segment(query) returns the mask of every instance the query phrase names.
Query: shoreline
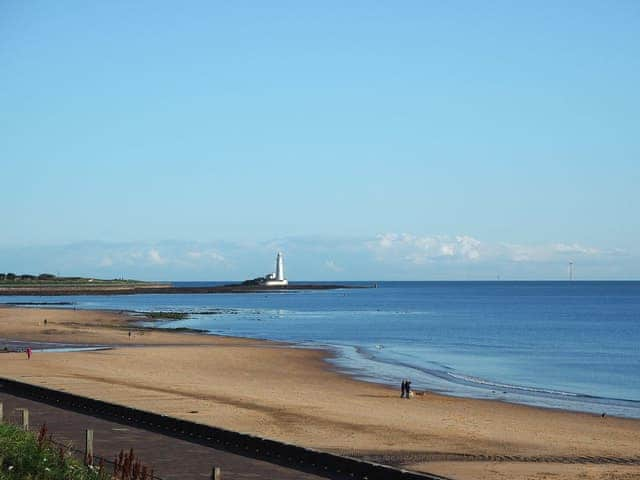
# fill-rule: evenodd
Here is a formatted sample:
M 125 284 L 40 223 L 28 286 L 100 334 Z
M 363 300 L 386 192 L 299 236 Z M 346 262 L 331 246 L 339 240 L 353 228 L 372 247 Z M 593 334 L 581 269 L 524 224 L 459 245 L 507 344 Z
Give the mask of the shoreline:
M 330 352 L 282 343 L 234 337 L 169 332 L 156 329 L 137 331 L 129 337 L 135 317 L 108 311 L 0 307 L 0 336 L 23 340 L 112 345 L 111 351 L 35 354 L 29 362 L 21 353 L 1 354 L 0 375 L 96 398 L 310 447 L 365 458 L 377 459 L 406 468 L 459 478 L 495 478 L 498 471 L 510 478 L 545 478 L 543 472 L 556 472 L 562 479 L 587 478 L 637 478 L 629 475 L 640 475 L 640 424 L 638 420 L 526 406 L 497 401 L 454 397 L 427 392 L 410 400 L 400 400 L 398 389 L 352 379 L 329 364 Z M 574 468 L 567 472 L 567 462 Z
M 99 285 L 95 286 L 63 287 L 49 286 L 45 287 L 29 286 L 0 287 L 0 296 L 8 297 L 15 296 L 76 296 L 99 295 L 125 295 L 148 294 L 205 294 L 228 293 L 253 293 L 276 292 L 293 292 L 303 290 L 325 290 L 348 289 L 375 288 L 369 285 L 312 284 L 293 284 L 276 286 L 232 284 L 211 286 L 174 286 L 170 284 L 166 285 L 133 285 L 112 287 Z
M 161 331 L 170 333 L 258 342 L 317 352 L 321 354 L 328 370 L 358 382 L 363 382 L 397 390 L 396 382 L 376 377 L 372 373 L 361 367 L 348 366 L 347 356 L 340 353 L 345 345 L 319 344 L 308 342 L 297 343 L 293 341 L 277 340 L 260 337 L 246 337 L 213 333 L 207 330 L 185 327 L 168 327 L 143 325 L 143 323 L 157 324 L 173 322 L 174 318 L 156 318 L 153 314 L 163 312 L 151 312 L 131 310 L 109 309 L 72 308 L 70 303 L 60 302 L 47 303 L 29 302 L 20 302 L 16 304 L 8 303 L 0 303 L 0 309 L 9 308 L 43 309 L 94 312 L 126 316 L 127 327 L 138 331 Z M 609 410 L 598 409 L 586 410 L 584 404 L 591 402 L 604 407 L 621 407 L 620 403 L 638 404 L 638 400 L 604 397 L 593 394 L 586 394 L 570 392 L 555 392 L 545 396 L 544 392 L 553 392 L 547 388 L 500 384 L 496 383 L 496 389 L 522 390 L 527 397 L 520 401 L 486 396 L 469 394 L 465 392 L 445 391 L 426 388 L 412 389 L 417 395 L 430 394 L 446 397 L 494 402 L 510 405 L 517 405 L 569 413 L 578 413 L 596 416 L 603 415 L 616 418 L 635 420 L 640 420 L 638 416 L 618 414 Z M 71 344 L 67 342 L 63 348 L 74 346 L 83 350 L 126 347 L 126 344 L 100 345 Z M 576 404 L 582 400 L 582 410 L 579 404 L 574 408 L 545 404 L 542 399 L 551 399 L 556 402 L 564 400 Z M 454 385 L 459 385 L 451 380 L 446 380 Z M 559 397 L 566 394 L 567 398 Z M 345 360 L 341 366 L 341 359 Z M 538 397 L 538 403 L 534 402 Z M 177 312 L 167 312 L 173 314 Z
M 607 397 L 591 393 L 580 393 L 554 390 L 549 387 L 505 384 L 498 381 L 483 383 L 479 386 L 467 381 L 455 381 L 451 379 L 442 380 L 450 385 L 450 390 L 417 387 L 412 390 L 422 393 L 430 393 L 449 397 L 482 400 L 574 413 L 582 413 L 599 416 L 603 413 L 607 416 L 640 420 L 640 411 L 635 415 L 633 409 L 640 409 L 640 401 L 631 399 Z M 326 366 L 338 374 L 347 376 L 354 380 L 397 389 L 396 383 L 400 381 L 376 376 L 372 370 L 362 366 L 349 365 L 349 356 L 341 351 L 352 348 L 357 352 L 359 348 L 355 346 L 325 343 L 306 342 L 296 342 L 292 340 L 275 340 L 258 336 L 240 337 L 211 332 L 205 329 L 189 329 L 189 327 L 148 327 L 168 331 L 187 331 L 226 338 L 241 338 L 259 341 L 284 343 L 293 348 L 311 349 L 327 352 Z M 173 323 L 176 319 L 154 319 L 142 320 L 138 322 Z M 504 394 L 508 393 L 517 398 L 496 398 L 494 394 L 499 391 Z M 395 368 L 401 368 L 396 363 L 387 363 Z M 470 388 L 478 390 L 477 394 L 469 393 Z M 414 370 L 416 367 L 406 365 L 406 370 Z M 466 377 L 465 373 L 459 373 L 457 377 Z M 130 311 L 134 315 L 138 315 L 142 312 Z M 632 410 L 631 414 L 620 413 L 626 411 Z M 397 378 L 408 375 L 404 373 Z M 387 362 L 376 360 L 386 364 Z M 418 372 L 424 373 L 418 368 Z

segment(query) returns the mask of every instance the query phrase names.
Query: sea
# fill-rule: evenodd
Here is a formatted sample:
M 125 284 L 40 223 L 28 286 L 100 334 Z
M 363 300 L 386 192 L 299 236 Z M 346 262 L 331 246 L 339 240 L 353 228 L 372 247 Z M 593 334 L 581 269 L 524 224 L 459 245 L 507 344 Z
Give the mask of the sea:
M 640 418 L 640 282 L 587 281 L 485 282 L 347 282 L 342 285 L 372 287 L 320 290 L 219 294 L 171 294 L 45 297 L 4 297 L 0 302 L 68 302 L 67 308 L 124 310 L 138 312 L 187 312 L 188 318 L 140 323 L 157 328 L 188 328 L 202 330 L 214 335 L 236 336 L 289 342 L 298 348 L 323 348 L 331 353 L 329 361 L 333 368 L 358 379 L 397 387 L 399 392 L 401 379 L 410 379 L 412 388 L 456 396 L 487 399 L 552 408 L 636 418 Z M 175 282 L 179 286 L 217 285 L 225 282 Z

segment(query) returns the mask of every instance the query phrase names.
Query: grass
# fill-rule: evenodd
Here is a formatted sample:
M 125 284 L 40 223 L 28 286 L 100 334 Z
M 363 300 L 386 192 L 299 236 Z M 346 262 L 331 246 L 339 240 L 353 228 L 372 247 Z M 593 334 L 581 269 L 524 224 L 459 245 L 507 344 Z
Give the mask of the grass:
M 46 425 L 42 426 L 38 434 L 27 432 L 13 425 L 0 423 L 0 480 L 150 480 L 154 479 L 153 470 L 141 463 L 132 450 L 126 453 L 122 450 L 115 460 L 112 473 L 107 471 L 102 460 L 99 466 L 87 466 L 73 456 L 70 448 L 55 444 L 47 433 Z
M 42 427 L 38 435 L 24 431 L 12 425 L 6 424 L 0 424 L 0 480 L 108 480 L 112 476 L 99 467 L 87 467 L 73 457 L 67 448 L 56 446 L 46 434 L 46 426 Z
M 165 282 L 150 282 L 127 279 L 103 279 L 76 277 L 54 277 L 38 278 L 38 276 L 30 276 L 30 278 L 22 278 L 19 274 L 14 278 L 9 279 L 5 277 L 3 279 L 0 271 L 0 287 L 10 288 L 13 287 L 75 287 L 82 286 L 84 287 L 91 286 L 95 287 L 100 286 L 138 286 L 161 285 Z

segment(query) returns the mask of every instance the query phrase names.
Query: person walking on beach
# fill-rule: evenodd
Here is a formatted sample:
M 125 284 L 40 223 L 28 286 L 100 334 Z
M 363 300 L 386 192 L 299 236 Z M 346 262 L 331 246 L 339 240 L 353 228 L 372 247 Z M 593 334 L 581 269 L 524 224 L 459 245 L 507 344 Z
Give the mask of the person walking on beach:
M 27 347 L 26 351 L 28 359 L 29 360 L 31 358 L 32 350 L 30 346 L 28 347 Z
M 401 383 L 401 398 L 404 398 L 405 393 L 406 381 L 404 378 Z
M 405 382 L 405 395 L 407 399 L 409 399 L 411 390 L 410 388 L 411 384 L 411 381 L 407 380 Z

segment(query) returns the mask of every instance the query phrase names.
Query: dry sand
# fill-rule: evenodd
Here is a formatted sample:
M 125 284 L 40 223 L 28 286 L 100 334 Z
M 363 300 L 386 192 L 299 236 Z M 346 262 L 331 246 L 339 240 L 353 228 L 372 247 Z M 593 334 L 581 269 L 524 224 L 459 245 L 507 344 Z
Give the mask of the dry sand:
M 400 399 L 398 390 L 350 379 L 329 369 L 322 351 L 299 349 L 276 343 L 192 334 L 141 330 L 129 337 L 129 315 L 104 312 L 22 308 L 0 308 L 0 338 L 30 341 L 93 343 L 117 346 L 107 351 L 64 353 L 36 353 L 29 361 L 23 353 L 0 354 L 0 376 L 7 377 L 118 403 L 307 446 L 362 457 L 458 479 L 640 479 L 640 421 L 508 404 L 494 401 L 455 398 L 426 393 L 409 400 Z

